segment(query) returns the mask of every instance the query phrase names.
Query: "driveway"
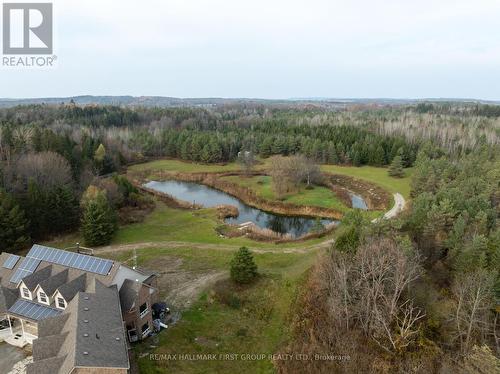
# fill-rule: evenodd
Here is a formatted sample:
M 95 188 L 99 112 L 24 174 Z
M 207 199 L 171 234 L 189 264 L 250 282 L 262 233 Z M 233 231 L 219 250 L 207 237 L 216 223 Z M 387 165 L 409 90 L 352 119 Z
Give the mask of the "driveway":
M 22 349 L 13 346 L 6 343 L 0 343 L 0 373 L 9 373 L 13 368 L 16 363 L 23 360 L 27 356 Z

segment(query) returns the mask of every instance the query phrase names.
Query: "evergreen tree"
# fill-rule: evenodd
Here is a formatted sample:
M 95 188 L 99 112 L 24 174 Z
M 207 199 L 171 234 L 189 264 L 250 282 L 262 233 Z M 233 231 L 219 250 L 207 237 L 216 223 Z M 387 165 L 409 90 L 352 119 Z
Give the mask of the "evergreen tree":
M 30 242 L 30 238 L 28 232 L 28 222 L 23 211 L 10 195 L 0 189 L 0 252 L 5 251 L 9 251 L 14 252 L 21 249 Z
M 381 166 L 385 164 L 385 155 L 383 147 L 379 145 L 379 146 L 375 148 L 372 155 L 371 156 L 371 164 L 377 166 Z
M 82 223 L 82 234 L 86 245 L 92 246 L 96 246 L 108 244 L 111 240 L 117 228 L 117 218 L 115 212 L 111 207 L 104 191 L 101 191 L 94 186 L 90 186 L 87 190 L 82 199 L 83 212 Z
M 46 200 L 46 196 L 36 182 L 31 179 L 28 184 L 27 196 L 23 203 L 24 209 L 28 218 L 31 236 L 35 239 L 42 238 L 48 231 L 49 220 L 47 220 Z
M 257 275 L 257 266 L 254 261 L 252 253 L 245 247 L 241 247 L 238 251 L 233 258 L 231 262 L 230 274 L 231 278 L 234 282 L 243 284 L 251 282 Z
M 78 201 L 71 189 L 67 187 L 57 187 L 48 193 L 47 206 L 49 214 L 51 218 L 51 232 L 62 232 L 70 230 L 77 227 L 79 222 L 79 208 Z
M 401 156 L 397 155 L 399 156 L 394 157 L 394 158 L 389 168 L 388 173 L 390 176 L 395 177 L 401 178 L 405 176 L 404 175 L 403 164 Z

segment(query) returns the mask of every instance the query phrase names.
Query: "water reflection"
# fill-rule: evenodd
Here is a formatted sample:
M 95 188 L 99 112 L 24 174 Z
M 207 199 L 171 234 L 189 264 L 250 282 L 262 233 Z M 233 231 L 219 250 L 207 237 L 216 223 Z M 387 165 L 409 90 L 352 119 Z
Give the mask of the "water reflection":
M 350 195 L 353 209 L 354 208 L 360 209 L 364 210 L 367 210 L 368 208 L 366 203 L 362 197 L 353 193 L 350 193 Z
M 249 206 L 232 196 L 204 185 L 194 183 L 177 181 L 151 181 L 144 186 L 162 192 L 167 193 L 178 199 L 202 205 L 206 207 L 213 207 L 219 205 L 232 205 L 237 207 L 239 212 L 239 216 L 234 218 L 227 218 L 226 222 L 232 224 L 240 224 L 248 222 L 252 222 L 259 227 L 269 229 L 279 233 L 292 235 L 294 237 L 299 237 L 309 232 L 316 224 L 316 219 L 310 218 L 280 215 L 263 211 Z M 334 222 L 332 220 L 322 219 L 319 221 L 324 225 Z

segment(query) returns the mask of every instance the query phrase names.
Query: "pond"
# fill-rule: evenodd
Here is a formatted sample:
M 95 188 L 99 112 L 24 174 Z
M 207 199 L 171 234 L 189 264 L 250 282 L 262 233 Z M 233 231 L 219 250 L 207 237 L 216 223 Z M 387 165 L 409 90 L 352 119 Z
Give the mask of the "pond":
M 368 208 L 366 203 L 364 199 L 360 196 L 353 193 L 349 193 L 350 197 L 351 197 L 352 207 L 355 208 L 363 210 L 367 210 Z
M 282 234 L 289 234 L 293 237 L 299 237 L 310 232 L 313 227 L 317 224 L 317 219 L 311 218 L 279 215 L 248 206 L 238 199 L 228 194 L 201 184 L 177 181 L 152 181 L 144 185 L 146 187 L 161 192 L 166 193 L 178 199 L 205 206 L 206 207 L 214 207 L 220 205 L 231 205 L 237 207 L 239 212 L 238 217 L 225 219 L 226 223 L 236 225 L 248 222 L 252 222 L 259 227 L 269 229 Z M 320 221 L 324 226 L 335 221 L 327 219 L 321 219 Z

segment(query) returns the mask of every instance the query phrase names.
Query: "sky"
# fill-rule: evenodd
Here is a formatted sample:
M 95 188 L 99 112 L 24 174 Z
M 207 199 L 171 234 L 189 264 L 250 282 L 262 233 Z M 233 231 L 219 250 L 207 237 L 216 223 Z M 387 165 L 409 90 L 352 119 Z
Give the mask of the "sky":
M 54 0 L 55 35 L 54 52 L 57 56 L 57 66 L 51 69 L 0 68 L 0 97 L 16 98 L 29 97 L 60 97 L 82 95 L 114 95 L 190 97 L 237 97 L 278 99 L 315 97 L 348 98 L 465 98 L 500 100 L 500 0 L 306 0 L 90 0 L 80 1 Z

